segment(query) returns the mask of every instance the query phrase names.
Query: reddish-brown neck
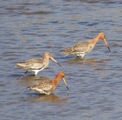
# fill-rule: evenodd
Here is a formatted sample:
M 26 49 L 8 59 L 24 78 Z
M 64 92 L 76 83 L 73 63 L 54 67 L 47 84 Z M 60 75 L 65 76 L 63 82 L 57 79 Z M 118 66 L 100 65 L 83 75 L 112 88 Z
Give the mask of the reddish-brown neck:
M 57 85 L 60 81 L 60 79 L 64 77 L 64 73 L 63 72 L 59 72 L 56 76 L 54 80 L 54 85 Z
M 92 39 L 93 44 L 95 44 L 101 39 L 101 35 L 99 33 L 97 36 Z
M 61 74 L 57 74 L 54 80 L 54 84 L 57 85 L 62 77 L 62 76 L 59 75 Z

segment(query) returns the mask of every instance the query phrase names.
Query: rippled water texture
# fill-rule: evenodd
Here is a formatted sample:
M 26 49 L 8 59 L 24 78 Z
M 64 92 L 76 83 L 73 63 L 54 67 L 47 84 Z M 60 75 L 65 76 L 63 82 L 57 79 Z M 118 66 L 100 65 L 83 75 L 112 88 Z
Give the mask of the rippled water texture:
M 1 0 L 0 5 L 0 57 L 1 55 L 0 63 L 1 67 L 0 72 L 0 120 L 57 120 L 122 120 L 122 1 L 120 0 Z M 65 56 L 59 52 L 64 48 L 72 45 L 76 42 L 82 41 L 86 39 L 92 38 L 101 31 L 105 32 L 111 51 L 110 53 L 102 41 L 97 44 L 92 52 L 86 55 L 84 59 L 75 59 L 74 56 Z M 63 66 L 60 67 L 51 61 L 49 67 L 41 72 L 35 78 L 33 75 L 29 74 L 24 75 L 24 71 L 15 67 L 15 63 L 29 58 L 42 56 L 45 51 L 51 52 L 56 60 Z M 62 81 L 60 83 L 52 94 L 48 96 L 40 95 L 33 91 L 29 91 L 25 88 L 30 85 L 37 84 L 42 79 L 54 78 L 54 76 L 60 71 L 64 71 L 66 74 L 66 79 L 70 89 L 68 93 Z

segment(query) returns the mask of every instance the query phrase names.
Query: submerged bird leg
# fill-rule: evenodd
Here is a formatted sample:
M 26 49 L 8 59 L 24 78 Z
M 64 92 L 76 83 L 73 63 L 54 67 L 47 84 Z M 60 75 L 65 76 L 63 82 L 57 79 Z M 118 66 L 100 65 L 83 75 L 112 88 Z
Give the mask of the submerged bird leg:
M 81 56 L 76 56 L 76 59 L 83 59 L 83 57 Z
M 78 54 L 76 57 L 76 59 L 83 59 L 83 58 L 85 54 Z
M 38 71 L 34 71 L 34 75 L 36 76 L 37 75 L 39 71 L 37 70 Z
M 29 71 L 25 71 L 24 74 L 27 74 L 28 72 Z

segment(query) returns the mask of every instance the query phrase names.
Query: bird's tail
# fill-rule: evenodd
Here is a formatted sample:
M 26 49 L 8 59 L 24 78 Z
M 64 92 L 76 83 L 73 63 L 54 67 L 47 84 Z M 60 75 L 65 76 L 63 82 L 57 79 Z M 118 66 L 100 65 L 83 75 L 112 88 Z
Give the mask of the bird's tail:
M 73 50 L 73 48 L 71 47 L 67 47 L 69 48 L 66 48 L 60 51 L 64 54 L 67 55 L 68 55 L 72 54 Z
M 24 63 L 26 62 L 20 62 L 15 65 L 15 66 L 19 68 L 24 68 L 28 66 Z
M 35 88 L 35 86 L 31 86 L 26 89 L 30 90 L 34 90 Z

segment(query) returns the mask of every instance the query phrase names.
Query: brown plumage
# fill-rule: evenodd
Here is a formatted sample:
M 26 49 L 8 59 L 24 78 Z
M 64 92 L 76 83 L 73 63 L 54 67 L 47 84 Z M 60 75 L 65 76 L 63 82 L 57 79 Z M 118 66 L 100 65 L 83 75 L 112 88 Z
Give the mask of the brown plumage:
M 30 71 L 34 72 L 35 75 L 37 75 L 39 71 L 40 71 L 46 68 L 47 66 L 48 68 L 49 63 L 49 59 L 53 60 L 54 62 L 61 66 L 52 56 L 51 53 L 47 52 L 45 52 L 43 56 L 43 58 L 34 58 L 23 61 L 16 64 L 16 67 L 26 70 L 26 72 Z
M 77 43 L 71 47 L 65 48 L 65 49 L 60 52 L 62 52 L 67 55 L 75 55 L 83 58 L 84 56 L 85 55 L 91 51 L 95 46 L 99 40 L 103 40 L 105 44 L 109 50 L 110 52 L 110 49 L 106 40 L 106 36 L 104 32 L 99 33 L 96 37 L 95 37 L 92 39 L 80 42 Z
M 30 90 L 34 90 L 39 92 L 39 93 L 48 95 L 53 91 L 54 91 L 60 81 L 61 77 L 63 79 L 64 83 L 67 88 L 68 89 L 69 89 L 66 82 L 65 77 L 65 73 L 63 72 L 59 72 L 54 79 L 48 80 L 41 80 L 39 84 L 37 85 L 35 85 L 27 88 Z

